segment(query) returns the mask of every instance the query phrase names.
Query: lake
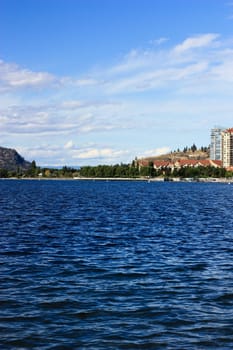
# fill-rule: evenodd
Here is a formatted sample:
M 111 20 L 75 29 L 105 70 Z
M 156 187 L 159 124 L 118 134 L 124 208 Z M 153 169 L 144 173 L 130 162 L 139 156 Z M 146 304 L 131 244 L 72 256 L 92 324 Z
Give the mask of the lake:
M 36 349 L 41 350 L 96 349 L 233 349 L 233 185 L 217 183 L 166 183 L 126 181 L 56 181 L 0 180 L 0 311 L 0 349 Z

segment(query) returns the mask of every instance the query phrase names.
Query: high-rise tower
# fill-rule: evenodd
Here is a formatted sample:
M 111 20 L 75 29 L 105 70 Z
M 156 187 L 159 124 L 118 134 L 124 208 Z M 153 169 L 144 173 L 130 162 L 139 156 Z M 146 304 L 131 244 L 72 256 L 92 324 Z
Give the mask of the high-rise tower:
M 217 127 L 211 130 L 211 135 L 210 154 L 210 159 L 213 160 L 222 160 L 222 137 L 221 133 L 226 129 L 219 127 Z
M 230 129 L 223 130 L 221 134 L 222 144 L 222 157 L 223 167 L 229 167 L 233 166 L 233 128 L 230 128 Z

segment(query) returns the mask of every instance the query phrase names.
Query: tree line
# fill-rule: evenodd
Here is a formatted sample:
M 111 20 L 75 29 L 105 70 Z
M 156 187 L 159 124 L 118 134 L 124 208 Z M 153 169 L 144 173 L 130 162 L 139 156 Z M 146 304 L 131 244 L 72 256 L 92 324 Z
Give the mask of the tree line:
M 212 177 L 216 178 L 223 177 L 233 177 L 233 172 L 228 171 L 224 168 L 218 168 L 211 166 L 185 167 L 172 169 L 168 167 L 159 169 L 154 169 L 153 162 L 149 162 L 148 166 L 139 167 L 136 160 L 129 164 L 102 165 L 92 166 L 84 166 L 78 169 L 65 166 L 60 169 L 54 168 L 38 167 L 34 161 L 33 161 L 30 168 L 26 170 L 19 169 L 12 171 L 0 168 L 0 178 L 9 178 L 14 177 L 21 178 L 25 177 L 34 178 L 69 178 L 80 177 L 95 178 L 93 177 L 102 178 L 128 178 L 147 177 L 151 178 L 156 177 L 170 177 L 191 178 Z
M 182 151 L 181 149 L 180 151 L 179 147 L 177 150 L 174 150 L 175 153 L 180 153 L 184 152 L 183 153 L 191 152 L 195 153 L 193 152 L 199 151 L 204 152 L 209 154 L 210 152 L 210 148 L 208 147 L 202 146 L 198 149 L 196 145 L 195 144 L 194 142 L 193 144 L 191 147 L 185 146 Z
M 72 178 L 79 175 L 78 169 L 74 168 L 65 166 L 60 169 L 56 168 L 41 167 L 37 166 L 35 161 L 32 161 L 30 168 L 26 169 L 23 169 L 19 167 L 17 169 L 13 170 L 9 170 L 1 168 L 0 169 L 0 178 L 32 178 L 36 178 L 40 177 L 45 178 Z
M 157 177 L 174 177 L 187 178 L 224 177 L 233 177 L 233 172 L 228 171 L 224 168 L 216 168 L 211 166 L 203 167 L 205 166 L 191 167 L 188 166 L 177 169 L 172 169 L 168 167 L 160 169 L 154 169 L 152 161 L 148 166 L 139 167 L 133 164 L 100 165 L 96 166 L 84 166 L 79 169 L 65 166 L 62 169 L 33 167 L 25 171 L 19 169 L 16 171 L 10 171 L 0 168 L 0 178 L 13 178 L 11 177 L 22 178 L 26 177 L 33 178 L 72 178 L 77 177 L 96 178 L 129 178 L 146 177 L 150 178 Z

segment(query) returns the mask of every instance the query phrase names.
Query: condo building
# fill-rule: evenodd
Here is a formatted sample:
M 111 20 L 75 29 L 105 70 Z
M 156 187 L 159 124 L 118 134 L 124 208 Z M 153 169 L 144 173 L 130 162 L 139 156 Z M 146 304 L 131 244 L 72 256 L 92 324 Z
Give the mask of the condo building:
M 225 129 L 224 128 L 216 127 L 211 130 L 211 134 L 210 153 L 210 159 L 213 160 L 222 160 L 222 133 Z
M 222 140 L 221 144 L 222 150 L 222 163 L 223 167 L 229 167 L 233 166 L 233 128 L 232 128 L 222 131 L 221 136 L 221 140 Z

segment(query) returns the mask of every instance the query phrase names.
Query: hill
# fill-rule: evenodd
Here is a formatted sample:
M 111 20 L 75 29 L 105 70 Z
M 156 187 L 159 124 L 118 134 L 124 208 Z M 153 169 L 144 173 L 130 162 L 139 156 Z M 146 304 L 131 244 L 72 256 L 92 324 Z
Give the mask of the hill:
M 25 160 L 16 150 L 8 148 L 0 147 L 0 169 L 4 169 L 8 171 L 14 171 L 23 170 L 23 171 L 27 170 L 31 167 L 31 163 Z
M 152 161 L 156 160 L 165 161 L 175 161 L 183 159 L 187 159 L 200 160 L 207 159 L 209 158 L 209 154 L 208 150 L 199 150 L 191 151 L 193 150 L 188 150 L 186 151 L 179 151 L 173 152 L 166 154 L 158 156 L 144 158 L 145 160 Z

